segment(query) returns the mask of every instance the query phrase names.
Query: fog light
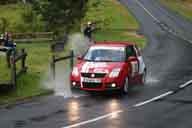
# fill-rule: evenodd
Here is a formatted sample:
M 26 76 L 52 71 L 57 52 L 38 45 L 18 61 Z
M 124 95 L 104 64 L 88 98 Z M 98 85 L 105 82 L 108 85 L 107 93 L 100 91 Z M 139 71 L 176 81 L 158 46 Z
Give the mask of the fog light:
M 117 86 L 115 85 L 117 84 L 113 83 L 112 82 L 111 87 L 115 88 Z
M 76 84 L 76 82 L 72 82 L 72 85 L 75 86 Z

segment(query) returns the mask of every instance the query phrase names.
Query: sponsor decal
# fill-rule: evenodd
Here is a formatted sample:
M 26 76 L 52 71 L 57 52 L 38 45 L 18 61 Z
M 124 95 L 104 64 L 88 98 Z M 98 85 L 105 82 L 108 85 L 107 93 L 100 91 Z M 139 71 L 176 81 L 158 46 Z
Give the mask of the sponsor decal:
M 90 69 L 94 69 L 94 72 L 99 71 L 97 68 L 107 67 L 107 64 L 105 62 L 99 63 L 101 62 L 97 63 L 99 62 L 85 62 L 82 67 L 82 68 L 81 72 L 86 73 L 88 73 Z M 100 72 L 104 72 L 102 71 L 100 70 Z

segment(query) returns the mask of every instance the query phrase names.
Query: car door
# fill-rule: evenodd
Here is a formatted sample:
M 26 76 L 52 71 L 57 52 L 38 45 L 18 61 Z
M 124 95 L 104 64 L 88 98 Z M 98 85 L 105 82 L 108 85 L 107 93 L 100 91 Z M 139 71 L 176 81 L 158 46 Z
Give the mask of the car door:
M 142 56 L 141 55 L 140 49 L 136 46 L 134 46 L 135 51 L 137 56 L 139 65 L 139 69 L 138 73 L 140 74 L 144 74 L 143 73 L 145 69 L 145 64 Z
M 129 65 L 130 63 L 130 67 L 129 67 L 131 70 L 130 74 L 132 78 L 133 77 L 134 77 L 138 75 L 139 73 L 139 61 L 137 55 L 136 48 L 135 50 L 134 46 L 128 46 L 126 50 L 126 56 L 128 57 L 126 57 L 128 60 Z

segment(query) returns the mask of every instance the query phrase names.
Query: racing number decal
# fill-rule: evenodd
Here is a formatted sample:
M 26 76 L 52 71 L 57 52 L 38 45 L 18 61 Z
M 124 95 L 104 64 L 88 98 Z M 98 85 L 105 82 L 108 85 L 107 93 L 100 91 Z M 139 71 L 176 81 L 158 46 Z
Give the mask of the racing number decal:
M 139 71 L 139 65 L 137 61 L 133 61 L 131 62 L 132 76 L 135 76 Z

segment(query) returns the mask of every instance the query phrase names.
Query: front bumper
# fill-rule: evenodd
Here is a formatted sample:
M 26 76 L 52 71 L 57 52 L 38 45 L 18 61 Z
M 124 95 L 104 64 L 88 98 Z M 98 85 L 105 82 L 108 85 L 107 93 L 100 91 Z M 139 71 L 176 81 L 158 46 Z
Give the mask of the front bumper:
M 118 82 L 118 79 L 102 79 L 100 83 L 82 82 L 81 80 L 79 81 L 75 81 L 77 80 L 73 79 L 72 78 L 71 83 L 72 88 L 77 88 L 82 90 L 91 91 L 102 91 L 115 90 L 119 90 L 121 89 L 121 85 L 119 83 L 121 82 Z

